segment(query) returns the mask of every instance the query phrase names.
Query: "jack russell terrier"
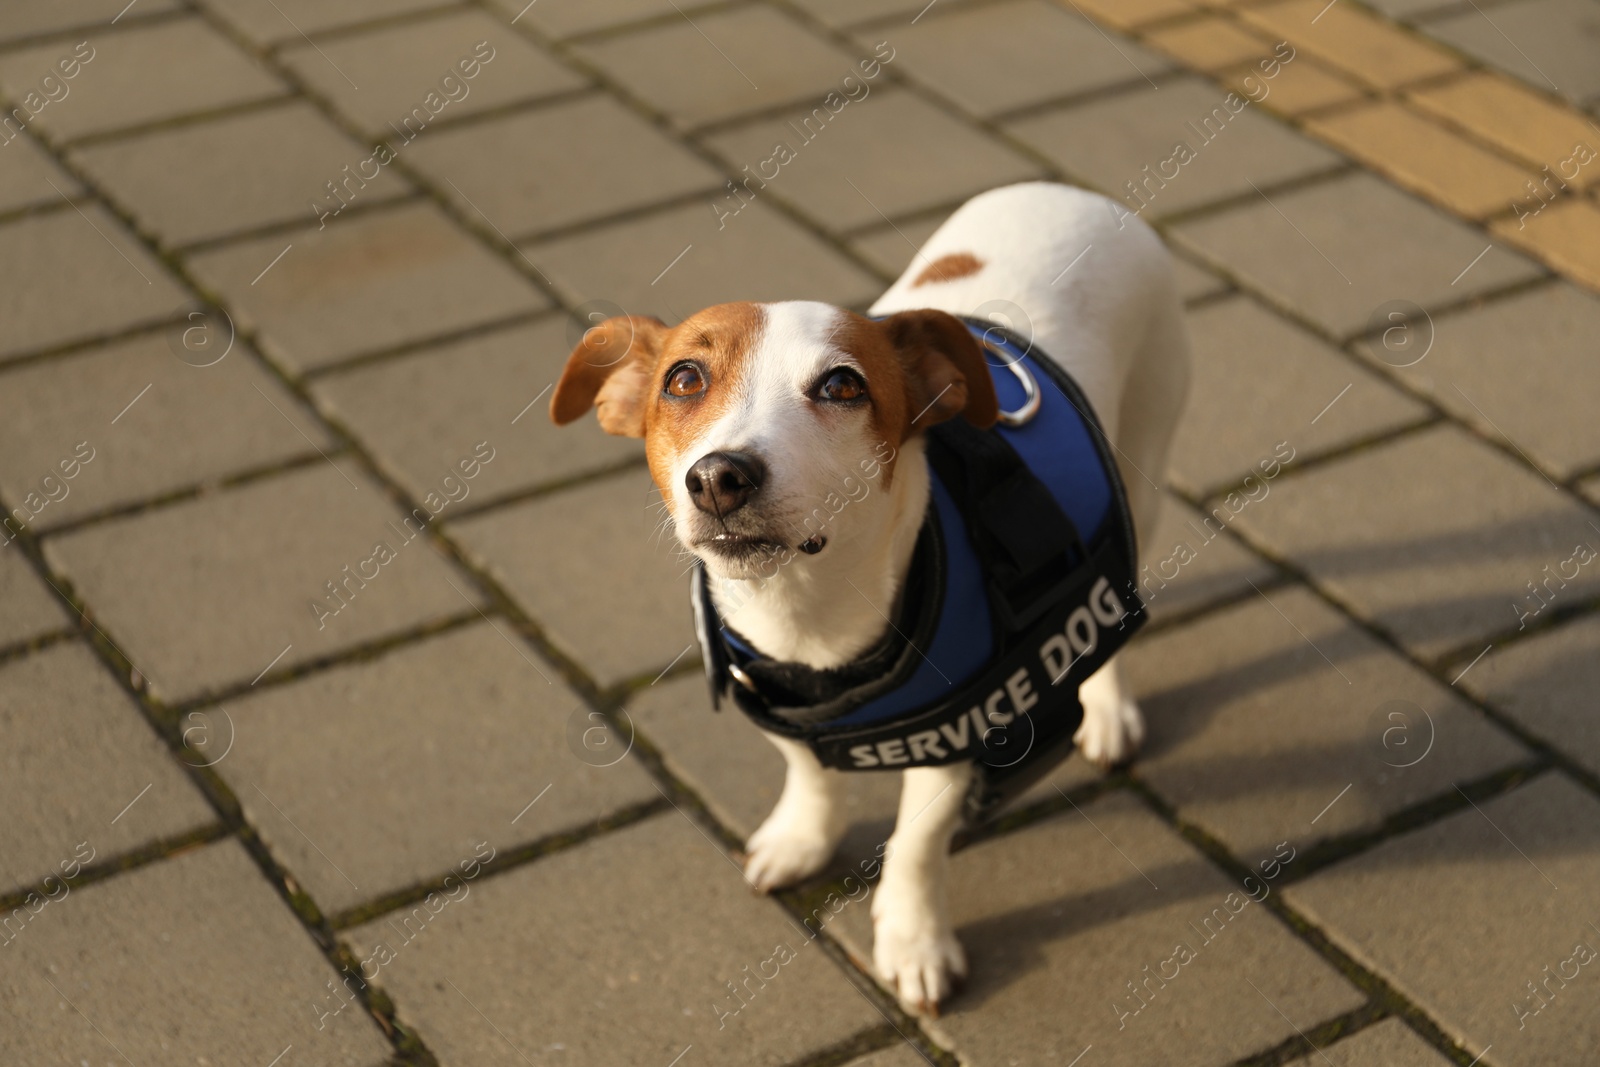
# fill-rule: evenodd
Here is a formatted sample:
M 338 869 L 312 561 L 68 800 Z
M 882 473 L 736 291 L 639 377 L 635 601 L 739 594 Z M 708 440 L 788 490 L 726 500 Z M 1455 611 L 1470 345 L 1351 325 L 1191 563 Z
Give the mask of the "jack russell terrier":
M 936 1011 L 967 971 L 948 913 L 944 879 L 951 836 L 961 822 L 1045 772 L 1074 745 L 1102 768 L 1130 759 L 1144 737 L 1142 718 L 1112 654 L 1141 619 L 1133 532 L 1154 529 L 1171 438 L 1188 390 L 1189 350 L 1170 260 L 1156 233 L 1106 197 L 1041 181 L 988 191 L 961 207 L 865 316 L 813 301 L 711 306 L 671 328 L 654 318 L 615 316 L 589 330 L 569 358 L 551 401 L 552 419 L 565 425 L 593 408 L 607 433 L 644 438 L 648 465 L 682 545 L 699 560 L 694 603 L 715 701 L 730 698 L 757 722 L 788 763 L 781 799 L 747 844 L 746 879 L 761 892 L 794 884 L 824 869 L 844 833 L 840 769 L 903 769 L 902 798 L 873 904 L 875 968 L 910 1010 Z M 998 307 L 1023 336 L 985 320 Z

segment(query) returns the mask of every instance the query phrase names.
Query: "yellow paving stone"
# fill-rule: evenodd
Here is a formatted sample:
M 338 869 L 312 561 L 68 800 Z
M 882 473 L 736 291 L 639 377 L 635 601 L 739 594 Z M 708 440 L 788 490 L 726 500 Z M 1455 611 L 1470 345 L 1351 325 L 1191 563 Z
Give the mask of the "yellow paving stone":
M 1273 35 L 1290 41 L 1296 47 L 1378 88 L 1391 89 L 1459 69 L 1461 63 L 1450 54 L 1397 27 L 1381 17 L 1346 3 L 1326 4 L 1326 0 L 1287 0 L 1281 3 L 1242 9 L 1240 15 L 1248 22 Z
M 1538 167 L 1547 166 L 1565 182 L 1584 189 L 1600 181 L 1600 133 L 1583 115 L 1501 75 L 1476 71 L 1462 79 L 1407 94 L 1415 107 L 1465 128 L 1477 136 Z
M 1194 69 L 1208 71 L 1262 58 L 1271 54 L 1274 42 L 1241 27 L 1234 20 L 1215 15 L 1151 31 L 1144 42 L 1171 55 Z
M 1535 255 L 1557 270 L 1593 289 L 1600 290 L 1600 205 L 1585 199 L 1571 199 L 1546 207 L 1536 215 L 1524 219 L 1512 218 L 1495 221 L 1490 228 L 1495 234 Z
M 1120 29 L 1127 29 L 1165 18 L 1195 11 L 1197 4 L 1188 0 L 1058 0 L 1065 6 L 1103 25 Z
M 1394 102 L 1386 101 L 1307 122 L 1308 131 L 1344 150 L 1404 186 L 1469 217 L 1477 218 L 1508 210 L 1513 202 L 1527 195 L 1524 183 L 1531 177 L 1527 172 Z
M 1303 55 L 1288 64 L 1280 64 L 1276 77 L 1267 80 L 1256 61 L 1220 71 L 1217 76 L 1228 86 L 1253 97 L 1263 107 L 1280 115 L 1295 116 L 1353 101 L 1362 97 L 1363 90 L 1349 80 Z M 1267 96 L 1259 96 L 1264 85 Z

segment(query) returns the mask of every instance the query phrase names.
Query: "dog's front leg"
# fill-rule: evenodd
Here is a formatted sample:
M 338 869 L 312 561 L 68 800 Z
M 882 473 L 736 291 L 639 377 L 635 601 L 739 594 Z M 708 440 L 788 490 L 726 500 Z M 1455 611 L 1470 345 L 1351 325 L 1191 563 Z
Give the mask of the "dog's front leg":
M 824 768 L 807 745 L 769 733 L 767 737 L 785 757 L 787 768 L 783 790 L 772 812 L 746 843 L 745 878 L 762 893 L 792 885 L 820 871 L 832 856 L 844 831 L 841 797 L 843 785 L 841 772 Z
M 951 995 L 966 972 L 966 959 L 949 920 L 946 883 L 950 839 L 959 823 L 973 770 L 969 762 L 940 767 L 911 768 L 905 771 L 896 826 L 888 842 L 882 876 L 871 908 L 874 922 L 874 962 L 882 978 L 894 986 L 902 1003 L 910 1010 L 937 1013 L 939 1003 Z

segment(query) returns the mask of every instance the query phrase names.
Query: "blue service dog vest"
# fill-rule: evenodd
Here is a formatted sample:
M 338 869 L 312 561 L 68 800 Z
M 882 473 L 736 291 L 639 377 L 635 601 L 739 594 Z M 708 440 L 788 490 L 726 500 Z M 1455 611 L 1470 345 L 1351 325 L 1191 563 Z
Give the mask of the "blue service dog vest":
M 693 594 L 697 632 L 715 708 L 729 698 L 763 730 L 806 742 L 825 766 L 846 770 L 899 769 L 972 760 L 978 772 L 967 805 L 968 818 L 977 822 L 1013 799 L 1069 755 L 1082 714 L 1078 687 L 1131 637 L 1146 618 L 1134 582 L 1138 549 L 1124 491 L 1108 441 L 1084 394 L 1070 376 L 999 325 L 969 319 L 966 326 L 1001 363 L 989 363 L 1003 417 L 995 427 L 982 431 L 957 418 L 926 431 L 931 498 L 894 622 L 884 640 L 851 663 L 829 671 L 765 659 L 718 617 L 701 566 L 695 566 Z

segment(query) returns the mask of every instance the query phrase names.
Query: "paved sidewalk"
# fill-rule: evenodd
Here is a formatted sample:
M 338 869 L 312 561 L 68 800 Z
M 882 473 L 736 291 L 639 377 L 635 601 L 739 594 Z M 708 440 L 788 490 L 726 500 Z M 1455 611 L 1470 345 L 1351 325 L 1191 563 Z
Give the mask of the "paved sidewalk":
M 1588 0 L 733 0 L 8 0 L 0 20 L 0 507 L 0 1064 L 907 1067 L 919 1065 L 1591 1065 L 1600 1045 L 1600 363 L 1600 6 Z M 1133 769 L 1104 778 L 1074 760 L 954 856 L 951 898 L 973 979 L 940 1019 L 908 1017 L 870 976 L 870 861 L 894 814 L 893 779 L 852 778 L 853 829 L 830 872 L 773 900 L 745 891 L 737 848 L 777 798 L 781 761 L 742 718 L 707 711 L 677 550 L 662 541 L 641 449 L 586 422 L 558 432 L 545 417 L 549 389 L 587 316 L 624 310 L 674 319 L 724 299 L 815 298 L 864 309 L 964 198 L 1038 176 L 1099 188 L 1159 227 L 1177 256 L 1197 364 L 1162 527 L 1145 539 L 1152 624 L 1128 653 L 1152 738 Z

